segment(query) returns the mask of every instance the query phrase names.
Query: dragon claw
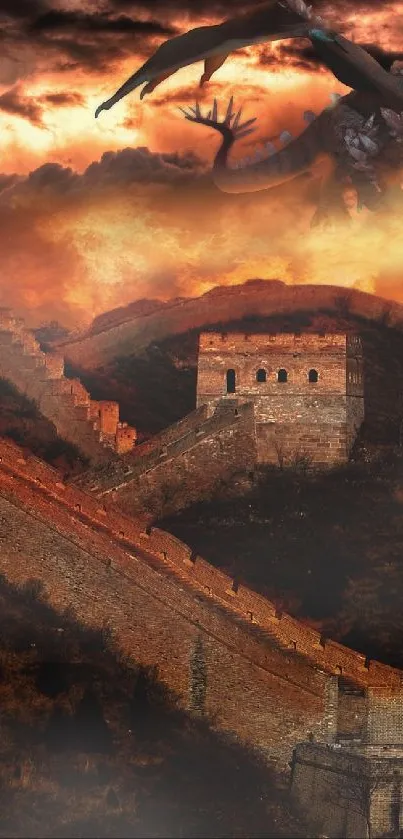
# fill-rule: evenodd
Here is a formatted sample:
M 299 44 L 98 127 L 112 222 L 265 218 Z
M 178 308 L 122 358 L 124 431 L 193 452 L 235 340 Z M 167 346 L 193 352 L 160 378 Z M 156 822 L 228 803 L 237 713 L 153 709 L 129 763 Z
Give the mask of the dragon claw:
M 198 102 L 194 107 L 188 106 L 187 110 L 183 108 L 179 108 L 187 120 L 214 128 L 218 130 L 228 129 L 233 133 L 234 140 L 243 138 L 256 129 L 250 127 L 256 122 L 256 118 L 252 118 L 243 122 L 239 121 L 241 120 L 242 107 L 235 113 L 233 106 L 233 98 L 231 95 L 224 118 L 220 122 L 219 118 L 217 100 L 214 99 L 213 106 L 204 117 Z

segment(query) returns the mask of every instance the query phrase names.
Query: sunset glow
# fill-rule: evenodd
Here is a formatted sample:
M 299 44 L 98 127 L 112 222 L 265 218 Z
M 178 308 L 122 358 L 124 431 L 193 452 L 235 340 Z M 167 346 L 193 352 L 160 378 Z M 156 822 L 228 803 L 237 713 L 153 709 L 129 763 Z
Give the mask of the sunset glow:
M 0 69 L 0 128 L 2 139 L 2 190 L 0 200 L 2 270 L 1 305 L 11 305 L 33 323 L 56 317 L 68 326 L 80 326 L 104 310 L 140 298 L 199 294 L 217 284 L 235 284 L 254 277 L 282 279 L 287 282 L 316 282 L 352 286 L 403 300 L 399 277 L 401 258 L 399 221 L 375 221 L 366 213 L 355 215 L 347 229 L 316 230 L 310 227 L 318 184 L 312 180 L 249 196 L 224 196 L 208 184 L 207 173 L 220 141 L 216 133 L 184 121 L 177 108 L 199 101 L 207 106 L 216 97 L 222 110 L 232 94 L 246 117 L 258 116 L 258 131 L 235 147 L 234 158 L 247 157 L 264 142 L 286 129 L 297 135 L 304 129 L 303 112 L 308 108 L 318 113 L 330 103 L 331 92 L 347 92 L 332 74 L 285 50 L 286 41 L 243 50 L 230 56 L 202 91 L 198 86 L 202 64 L 181 69 L 141 103 L 137 91 L 94 120 L 95 109 L 166 38 L 161 33 L 142 37 L 107 30 L 106 24 L 121 14 L 120 3 L 81 5 L 65 1 L 52 18 L 43 14 L 32 22 L 37 40 L 21 39 L 20 48 L 6 51 Z M 393 2 L 375 7 L 356 4 L 354 12 L 340 4 L 339 26 L 362 43 L 374 42 L 385 51 L 401 49 L 402 37 L 397 21 L 403 4 Z M 125 19 L 179 31 L 223 19 L 203 13 L 197 18 L 181 6 L 169 14 L 137 3 L 127 4 Z

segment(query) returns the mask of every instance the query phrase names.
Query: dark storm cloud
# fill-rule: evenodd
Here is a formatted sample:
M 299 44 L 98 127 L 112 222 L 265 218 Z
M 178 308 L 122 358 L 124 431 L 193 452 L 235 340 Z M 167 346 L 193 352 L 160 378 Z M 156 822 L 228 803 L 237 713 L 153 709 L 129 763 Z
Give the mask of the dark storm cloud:
M 76 92 L 70 92 L 63 93 L 59 92 L 57 93 L 50 93 L 46 94 L 40 98 L 40 102 L 49 105 L 53 105 L 57 107 L 65 107 L 77 105 L 81 105 L 85 103 L 84 97 L 80 94 Z
M 51 106 L 55 108 L 65 107 L 84 104 L 84 99 L 80 94 L 75 92 L 57 93 L 50 92 L 37 98 L 23 96 L 18 85 L 3 93 L 0 97 L 0 111 L 7 114 L 22 117 L 38 127 L 42 127 L 42 118 L 43 112 Z
M 32 32 L 52 32 L 68 29 L 73 29 L 79 32 L 116 33 L 132 33 L 146 35 L 161 35 L 172 36 L 176 31 L 171 27 L 154 20 L 148 21 L 137 20 L 122 14 L 117 17 L 112 17 L 106 13 L 94 13 L 72 12 L 57 10 L 51 10 L 33 21 L 30 28 Z
M 0 0 L 0 16 L 7 16 L 11 18 L 22 19 L 29 19 L 40 14 L 43 14 L 49 7 L 49 3 L 45 2 L 45 0 Z
M 169 5 L 169 14 L 174 17 L 176 12 L 190 11 L 196 16 L 200 14 L 209 14 L 222 17 L 227 17 L 237 11 L 247 10 L 260 5 L 264 5 L 264 0 L 231 0 L 231 4 L 226 0 L 173 0 Z M 332 0 L 331 4 L 328 0 L 312 0 L 312 4 L 315 10 L 331 9 L 343 13 L 350 13 L 355 10 L 373 8 L 380 9 L 395 5 L 393 0 Z M 120 0 L 109 0 L 109 8 L 117 10 L 130 11 L 134 9 L 155 10 L 160 14 L 167 14 L 167 0 Z
M 42 109 L 38 103 L 30 97 L 25 97 L 19 93 L 18 88 L 13 88 L 0 95 L 0 111 L 12 115 L 16 115 L 28 120 L 35 125 L 41 125 Z
M 189 24 L 184 24 L 184 29 L 196 27 L 199 19 L 212 18 L 221 20 L 260 4 L 253 0 L 193 0 L 174 0 L 168 4 L 165 0 L 144 0 L 140 3 L 127 0 L 93 0 L 86 10 L 70 10 L 65 0 L 0 0 L 0 19 L 6 19 L 3 29 L 7 39 L 18 48 L 27 45 L 36 53 L 30 72 L 35 70 L 35 60 L 38 67 L 45 65 L 51 70 L 68 73 L 83 69 L 89 74 L 106 75 L 121 62 L 135 56 L 139 64 L 153 53 L 157 44 L 178 34 L 177 24 L 185 14 Z M 393 8 L 394 2 L 383 0 L 334 0 L 334 2 L 316 2 L 313 7 L 320 12 L 329 12 L 343 31 L 343 18 L 352 12 L 368 9 Z M 276 54 L 295 67 L 311 71 L 321 66 L 314 52 L 306 43 L 294 43 L 282 45 Z M 32 118 L 38 125 L 40 105 L 30 105 L 12 93 L 0 107 L 10 113 L 18 113 L 27 119 L 32 112 Z M 269 66 L 275 64 L 275 58 L 268 49 L 262 57 L 262 64 Z M 391 27 L 399 24 L 395 14 L 389 23 Z M 389 56 L 379 53 L 384 61 L 388 62 Z
M 278 64 L 278 58 L 283 59 L 286 63 L 304 70 L 312 71 L 319 70 L 325 66 L 313 47 L 300 38 L 294 41 L 279 43 L 275 55 L 269 51 L 263 53 L 260 59 L 260 64 L 264 66 L 273 66 Z M 386 69 L 389 70 L 394 60 L 403 60 L 403 51 L 387 51 L 376 45 L 361 42 L 361 46 Z
M 15 174 L 8 175 L 0 174 L 0 193 L 9 188 L 12 187 L 21 180 L 21 177 Z
M 111 65 L 133 54 L 146 55 L 149 41 L 153 43 L 156 37 L 162 40 L 176 35 L 176 29 L 168 22 L 155 19 L 144 20 L 135 15 L 119 14 L 110 9 L 99 10 L 95 7 L 92 12 L 70 11 L 60 8 L 49 8 L 42 14 L 33 17 L 26 27 L 26 37 L 36 44 L 37 48 L 53 55 L 55 69 L 59 71 L 70 71 L 80 67 L 90 72 L 105 73 L 109 71 Z M 150 43 L 149 51 L 153 50 Z
M 11 176 L 0 176 L 0 211 L 18 206 L 20 198 L 25 209 L 31 200 L 33 207 L 41 202 L 41 197 L 45 195 L 49 201 L 53 195 L 54 200 L 62 199 L 66 203 L 81 196 L 87 197 L 111 188 L 115 191 L 137 184 L 184 185 L 191 183 L 195 186 L 203 179 L 206 171 L 206 166 L 194 153 L 154 153 L 145 147 L 139 147 L 104 153 L 99 161 L 91 163 L 83 173 L 79 174 L 70 168 L 57 163 L 47 163 L 34 170 L 26 177 L 17 179 L 15 175 Z
M 144 146 L 137 148 L 127 148 L 117 152 L 107 152 L 103 154 L 99 162 L 92 163 L 80 177 L 80 185 L 85 191 L 88 187 L 101 189 L 121 185 L 128 185 L 137 183 L 184 184 L 188 182 L 195 184 L 198 178 L 203 176 L 206 167 L 197 156 L 191 152 L 179 153 L 154 153 Z

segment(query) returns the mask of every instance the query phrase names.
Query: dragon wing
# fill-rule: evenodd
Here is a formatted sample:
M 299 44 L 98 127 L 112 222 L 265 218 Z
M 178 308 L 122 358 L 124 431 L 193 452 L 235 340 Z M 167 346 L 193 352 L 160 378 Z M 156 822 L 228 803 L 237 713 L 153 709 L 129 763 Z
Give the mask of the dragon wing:
M 140 98 L 151 92 L 164 80 L 181 68 L 202 60 L 205 60 L 205 70 L 201 80 L 201 84 L 208 80 L 223 63 L 231 52 L 251 44 L 295 37 L 308 36 L 309 22 L 296 12 L 274 0 L 270 0 L 249 12 L 227 20 L 218 25 L 198 27 L 182 35 L 174 37 L 164 42 L 156 51 L 116 92 L 113 96 L 98 107 L 94 116 L 98 117 L 102 110 L 107 110 L 140 85 L 146 84 L 141 93 Z
M 384 106 L 399 112 L 403 110 L 403 91 L 397 77 L 383 69 L 381 65 L 362 47 L 339 34 L 327 29 L 310 29 L 309 36 L 313 45 L 325 64 L 329 68 L 339 81 L 357 91 L 377 93 Z

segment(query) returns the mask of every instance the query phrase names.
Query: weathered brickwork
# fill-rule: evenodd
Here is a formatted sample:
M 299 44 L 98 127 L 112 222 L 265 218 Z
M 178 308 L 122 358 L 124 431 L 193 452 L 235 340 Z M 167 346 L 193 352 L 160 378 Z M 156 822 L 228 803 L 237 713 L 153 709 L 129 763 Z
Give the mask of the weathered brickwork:
M 362 346 L 359 337 L 334 334 L 323 335 L 307 334 L 231 334 L 200 333 L 197 387 L 197 406 L 207 404 L 213 410 L 227 401 L 253 402 L 257 429 L 258 461 L 284 464 L 304 456 L 317 465 L 333 465 L 346 461 L 364 417 L 364 392 Z
M 119 422 L 119 407 L 116 402 L 91 400 L 90 396 L 79 380 L 64 377 L 64 360 L 60 355 L 44 353 L 31 332 L 25 328 L 24 322 L 7 309 L 0 309 L 0 376 L 12 382 L 19 390 L 36 403 L 43 415 L 53 422 L 58 433 L 62 438 L 76 445 L 87 457 L 96 462 L 109 459 L 113 453 L 122 454 L 131 451 L 136 439 L 136 431 L 125 423 Z
M 253 406 L 245 404 L 237 408 L 232 408 L 224 413 L 218 413 L 208 416 L 204 406 L 161 434 L 153 447 L 149 444 L 139 446 L 139 454 L 107 467 L 86 472 L 75 481 L 76 485 L 86 488 L 98 497 L 113 501 L 120 509 L 129 514 L 145 511 L 156 518 L 169 511 L 179 509 L 194 501 L 210 497 L 217 489 L 218 485 L 236 485 L 237 479 L 254 470 L 257 458 L 255 420 Z
M 296 744 L 307 739 L 330 744 L 343 739 L 350 728 L 360 743 L 401 742 L 402 673 L 321 637 L 319 633 L 286 614 L 278 612 L 269 600 L 241 585 L 191 552 L 190 548 L 170 534 L 155 528 L 147 528 L 141 519 L 128 518 L 116 510 L 105 508 L 96 498 L 60 481 L 59 473 L 34 457 L 24 457 L 20 449 L 7 441 L 0 441 L 0 570 L 11 583 L 22 584 L 33 578 L 41 581 L 50 603 L 58 610 L 73 608 L 79 620 L 88 626 L 109 629 L 117 649 L 142 664 L 157 665 L 161 678 L 175 691 L 184 707 L 208 715 L 217 727 L 231 733 L 286 769 Z M 341 680 L 352 684 L 356 695 L 348 702 L 339 684 Z M 359 727 L 352 721 L 357 714 L 360 718 Z
M 133 456 L 139 458 L 152 452 L 160 454 L 165 448 L 172 443 L 176 442 L 190 433 L 194 432 L 199 433 L 201 426 L 209 417 L 208 406 L 202 405 L 172 425 L 152 437 L 146 441 L 137 445 L 133 451 Z
M 76 483 L 101 497 L 108 496 L 126 513 L 136 513 L 143 508 L 156 518 L 212 495 L 221 486 L 246 489 L 246 482 L 259 464 L 268 463 L 283 466 L 304 461 L 317 467 L 330 467 L 346 461 L 364 417 L 362 349 L 359 337 L 342 335 L 254 335 L 202 333 L 200 337 L 196 410 L 148 442 L 139 446 L 132 456 L 107 468 L 89 471 L 76 479 Z M 286 371 L 287 381 L 279 381 L 279 370 Z M 234 372 L 234 381 L 228 382 L 228 371 Z
M 381 749 L 374 746 L 360 746 L 338 747 L 312 743 L 301 743 L 296 747 L 293 758 L 292 781 L 291 787 L 293 795 L 306 815 L 313 830 L 319 831 L 322 835 L 347 839 L 362 839 L 369 836 L 373 839 L 388 836 L 400 836 L 403 825 L 403 750 L 400 745 Z
M 198 709 L 213 717 L 216 725 L 262 751 L 267 756 L 286 766 L 295 744 L 312 730 L 319 739 L 327 739 L 329 726 L 326 711 L 329 678 L 295 651 L 291 657 L 252 620 L 232 606 L 231 581 L 227 581 L 229 610 L 223 596 L 221 600 L 213 595 L 213 587 L 226 580 L 201 560 L 195 574 L 180 559 L 180 552 L 190 557 L 190 551 L 163 533 L 137 535 L 137 545 L 125 546 L 125 534 L 131 526 L 130 520 L 114 521 L 112 527 L 120 529 L 121 536 L 113 538 L 107 516 L 97 514 L 102 526 L 89 525 L 82 513 L 88 500 L 80 493 L 61 504 L 64 491 L 59 484 L 53 496 L 44 483 L 45 469 L 33 470 L 29 481 L 22 478 L 28 471 L 23 463 L 7 467 L 3 458 L 0 470 L 0 570 L 12 582 L 19 584 L 37 578 L 43 583 L 49 601 L 57 609 L 73 607 L 79 620 L 92 627 L 109 626 L 118 649 L 137 661 L 158 666 L 160 676 L 179 696 L 184 707 L 193 707 L 192 660 L 196 644 L 204 658 L 206 684 L 204 706 Z M 178 550 L 177 566 L 172 552 L 176 546 Z
M 345 742 L 352 742 L 356 741 L 363 743 L 367 741 L 368 711 L 368 692 L 351 682 L 343 680 L 343 678 L 339 676 L 338 708 L 337 711 L 337 740 Z
M 246 618 L 248 623 L 258 626 L 290 652 L 295 651 L 310 658 L 319 667 L 366 687 L 395 689 L 401 687 L 402 671 L 366 658 L 342 645 L 324 638 L 318 632 L 284 613 L 279 613 L 270 601 L 240 584 L 239 588 L 230 577 L 192 553 L 191 549 L 171 534 L 154 527 L 147 529 L 144 518 L 127 517 L 117 510 L 105 506 L 91 494 L 87 494 L 71 484 L 63 484 L 57 471 L 33 456 L 23 456 L 20 447 L 3 439 L 0 443 L 0 470 L 1 486 L 16 487 L 23 495 L 31 491 L 35 508 L 39 509 L 42 502 L 53 503 L 64 513 L 68 528 L 73 529 L 76 524 L 83 523 L 89 539 L 101 534 L 107 534 L 109 550 L 141 548 L 147 555 L 162 558 L 164 567 L 179 575 L 180 580 L 196 585 L 198 592 L 206 592 L 241 618 Z

